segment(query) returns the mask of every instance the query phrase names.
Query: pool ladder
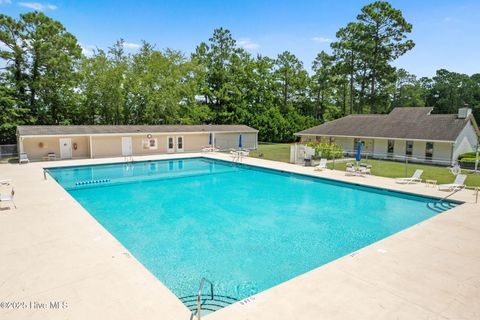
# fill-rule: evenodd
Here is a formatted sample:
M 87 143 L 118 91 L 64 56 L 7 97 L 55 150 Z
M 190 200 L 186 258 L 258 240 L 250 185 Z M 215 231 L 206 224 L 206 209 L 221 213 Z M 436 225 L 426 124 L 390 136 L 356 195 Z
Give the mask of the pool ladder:
M 204 277 L 202 277 L 199 286 L 198 290 L 196 295 L 191 295 L 178 298 L 192 311 L 190 320 L 192 320 L 196 317 L 197 320 L 201 320 L 202 311 L 214 312 L 220 309 L 238 301 L 238 299 L 229 296 L 221 295 L 214 295 L 214 287 L 213 283 Z M 209 293 L 202 293 L 204 288 L 207 283 L 210 288 Z

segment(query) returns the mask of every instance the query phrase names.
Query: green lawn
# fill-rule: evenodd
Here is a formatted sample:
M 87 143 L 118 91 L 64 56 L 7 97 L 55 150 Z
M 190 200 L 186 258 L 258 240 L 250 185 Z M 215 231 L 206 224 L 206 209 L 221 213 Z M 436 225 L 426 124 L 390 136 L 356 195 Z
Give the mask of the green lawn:
M 453 182 L 454 178 L 449 169 L 445 167 L 433 166 L 417 164 L 408 164 L 406 167 L 405 163 L 376 160 L 367 160 L 361 162 L 372 165 L 372 175 L 395 178 L 400 177 L 407 177 L 412 175 L 416 169 L 421 169 L 424 171 L 421 179 L 430 179 L 437 180 L 438 184 L 449 183 Z M 480 175 L 475 175 L 465 171 L 464 173 L 468 175 L 466 182 L 467 185 L 472 186 L 480 186 Z M 335 163 L 335 170 L 345 170 L 346 162 L 339 162 Z M 333 164 L 329 162 L 328 168 L 333 168 Z
M 438 184 L 453 182 L 454 178 L 449 169 L 450 168 L 416 164 L 408 164 L 405 171 L 405 164 L 398 162 L 375 160 L 368 160 L 362 162 L 365 162 L 372 165 L 372 175 L 395 178 L 400 177 L 411 176 L 416 169 L 420 169 L 424 170 L 422 177 L 424 179 L 430 179 L 437 180 Z M 271 160 L 285 162 L 289 162 L 290 144 L 286 143 L 287 144 L 262 144 L 258 146 L 258 149 L 250 152 L 251 157 L 261 158 Z M 464 173 L 469 174 L 465 184 L 471 186 L 480 186 L 480 175 L 475 175 L 465 171 Z M 335 162 L 335 170 L 345 170 L 346 162 Z M 333 169 L 333 164 L 329 162 L 328 167 Z
M 290 144 L 286 143 L 284 144 L 260 144 L 257 150 L 252 150 L 249 155 L 252 157 L 283 162 L 289 162 L 290 156 Z

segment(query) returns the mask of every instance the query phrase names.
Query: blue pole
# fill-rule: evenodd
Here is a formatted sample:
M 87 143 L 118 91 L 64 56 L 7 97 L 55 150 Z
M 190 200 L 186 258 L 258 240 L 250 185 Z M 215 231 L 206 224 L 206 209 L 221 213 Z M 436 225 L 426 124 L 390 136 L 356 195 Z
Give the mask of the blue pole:
M 209 145 L 212 145 L 213 139 L 212 131 L 211 133 L 210 131 L 209 138 Z
M 242 149 L 243 147 L 242 134 L 240 134 L 239 137 L 239 149 Z
M 360 161 L 361 159 L 361 153 L 362 143 L 359 141 L 357 144 L 357 150 L 356 157 L 356 161 Z

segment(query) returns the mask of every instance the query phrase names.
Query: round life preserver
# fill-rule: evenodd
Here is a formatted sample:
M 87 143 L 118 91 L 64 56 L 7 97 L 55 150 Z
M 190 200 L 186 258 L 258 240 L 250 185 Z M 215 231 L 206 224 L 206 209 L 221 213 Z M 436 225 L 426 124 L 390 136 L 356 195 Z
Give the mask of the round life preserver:
M 73 143 L 73 149 L 76 150 L 77 150 L 78 147 L 77 143 Z

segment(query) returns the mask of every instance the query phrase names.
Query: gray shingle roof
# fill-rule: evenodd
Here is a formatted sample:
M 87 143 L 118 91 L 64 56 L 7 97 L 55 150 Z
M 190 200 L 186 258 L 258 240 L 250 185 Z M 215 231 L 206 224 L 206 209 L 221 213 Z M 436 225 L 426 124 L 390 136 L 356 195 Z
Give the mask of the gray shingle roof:
M 336 136 L 371 137 L 406 139 L 412 139 L 432 141 L 455 141 L 461 131 L 471 119 L 470 117 L 463 119 L 459 119 L 456 114 L 430 114 L 433 108 L 423 108 L 396 108 L 386 115 L 351 115 L 296 133 L 296 135 L 313 135 Z
M 113 134 L 152 133 L 187 132 L 235 132 L 254 133 L 259 131 L 245 125 L 90 125 L 46 126 L 39 125 L 41 126 L 18 126 L 17 131 L 20 136 L 45 135 L 78 135 Z

